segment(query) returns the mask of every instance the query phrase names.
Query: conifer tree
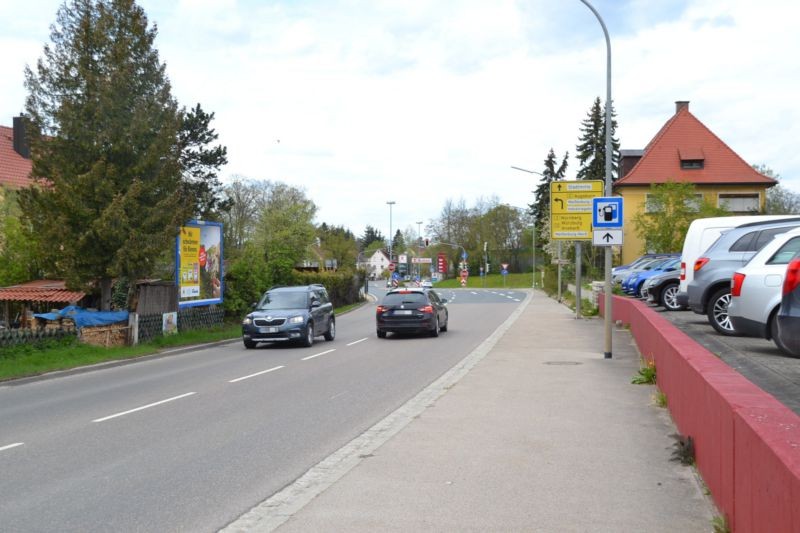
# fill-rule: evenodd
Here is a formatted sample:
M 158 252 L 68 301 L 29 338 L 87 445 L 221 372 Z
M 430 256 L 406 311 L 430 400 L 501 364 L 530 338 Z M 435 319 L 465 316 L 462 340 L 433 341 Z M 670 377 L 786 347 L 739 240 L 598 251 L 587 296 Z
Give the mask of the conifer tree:
M 586 118 L 581 125 L 581 135 L 575 152 L 580 165 L 576 175 L 577 179 L 584 180 L 605 180 L 605 111 L 598 96 L 594 102 Z M 611 115 L 612 181 L 618 174 L 620 156 L 619 151 L 620 142 L 615 137 L 617 123 L 615 119 L 615 114 L 612 101 Z
M 41 247 L 41 251 L 54 273 L 63 277 L 71 288 L 91 289 L 99 280 L 103 310 L 109 307 L 112 277 L 139 279 L 151 275 L 161 254 L 170 249 L 178 227 L 194 216 L 199 204 L 207 203 L 206 193 L 183 180 L 184 172 L 201 180 L 209 175 L 204 165 L 193 162 L 182 150 L 196 148 L 208 139 L 202 135 L 211 119 L 198 108 L 182 115 L 171 94 L 170 84 L 154 44 L 157 31 L 134 0 L 73 0 L 62 3 L 41 57 L 34 68 L 26 67 L 25 84 L 27 89 L 26 112 L 31 124 L 32 174 L 38 184 L 20 193 L 20 202 Z M 199 192 L 201 201 L 191 196 Z
M 568 152 L 565 153 L 559 166 L 557 162 L 557 157 L 553 149 L 551 148 L 544 162 L 544 170 L 536 188 L 533 192 L 535 196 L 534 203 L 529 206 L 533 215 L 536 228 L 540 229 L 544 226 L 544 221 L 548 218 L 550 207 L 550 185 L 552 181 L 561 180 L 565 178 L 568 162 Z

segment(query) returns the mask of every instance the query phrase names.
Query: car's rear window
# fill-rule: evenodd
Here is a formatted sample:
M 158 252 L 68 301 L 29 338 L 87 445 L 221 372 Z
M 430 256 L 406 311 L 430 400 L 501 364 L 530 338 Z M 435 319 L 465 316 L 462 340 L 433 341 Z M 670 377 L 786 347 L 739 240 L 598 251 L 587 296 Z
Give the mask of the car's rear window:
M 384 296 L 383 305 L 419 304 L 427 304 L 428 302 L 426 295 L 419 293 L 394 293 Z

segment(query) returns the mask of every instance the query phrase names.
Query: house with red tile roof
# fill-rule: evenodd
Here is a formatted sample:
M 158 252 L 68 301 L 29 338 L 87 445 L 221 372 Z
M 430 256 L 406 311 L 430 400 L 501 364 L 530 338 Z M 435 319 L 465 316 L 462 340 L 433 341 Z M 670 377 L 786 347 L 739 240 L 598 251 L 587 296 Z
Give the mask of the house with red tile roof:
M 18 189 L 28 186 L 34 182 L 30 176 L 32 168 L 29 145 L 25 139 L 24 122 L 24 117 L 13 117 L 13 127 L 0 126 L 0 188 Z
M 693 184 L 697 193 L 716 205 L 725 208 L 734 215 L 762 213 L 766 205 L 766 190 L 775 185 L 777 181 L 756 171 L 724 142 L 690 112 L 688 101 L 676 101 L 676 113 L 668 120 L 643 150 L 621 150 L 620 171 L 622 175 L 613 185 L 615 194 L 624 197 L 622 264 L 628 263 L 646 251 L 642 240 L 636 234 L 632 219 L 646 207 L 651 185 L 671 182 L 687 182 Z

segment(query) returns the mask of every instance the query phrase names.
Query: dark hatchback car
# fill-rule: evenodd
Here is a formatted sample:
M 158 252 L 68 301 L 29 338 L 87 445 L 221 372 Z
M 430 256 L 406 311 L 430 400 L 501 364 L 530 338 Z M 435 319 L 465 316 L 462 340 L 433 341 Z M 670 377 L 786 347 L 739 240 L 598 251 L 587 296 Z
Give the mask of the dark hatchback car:
M 426 333 L 435 337 L 441 332 L 447 331 L 449 314 L 446 305 L 447 300 L 439 297 L 435 291 L 421 288 L 403 288 L 389 291 L 376 309 L 376 329 L 378 338 L 385 338 L 388 333 Z
M 258 343 L 297 342 L 307 347 L 312 346 L 316 337 L 322 335 L 328 342 L 335 338 L 335 319 L 333 306 L 323 285 L 307 285 L 309 286 L 275 287 L 267 291 L 242 322 L 243 343 L 246 348 L 255 348 Z
M 777 316 L 777 335 L 773 335 L 773 341 L 785 354 L 800 358 L 800 257 L 796 257 L 788 264 L 783 283 L 781 304 Z

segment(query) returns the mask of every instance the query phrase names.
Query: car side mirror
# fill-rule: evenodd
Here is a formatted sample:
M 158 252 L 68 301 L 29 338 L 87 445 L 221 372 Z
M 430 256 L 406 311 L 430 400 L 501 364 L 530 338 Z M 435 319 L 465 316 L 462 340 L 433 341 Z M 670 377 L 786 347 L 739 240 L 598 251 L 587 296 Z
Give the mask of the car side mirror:
M 254 309 L 256 309 L 258 304 L 256 303 L 258 302 L 255 302 L 251 304 L 251 308 Z
M 447 304 L 448 302 L 449 301 L 445 298 L 440 298 L 440 299 L 442 303 L 443 304 Z
M 318 300 L 312 300 L 311 305 L 312 308 L 320 307 L 321 306 L 321 302 Z

